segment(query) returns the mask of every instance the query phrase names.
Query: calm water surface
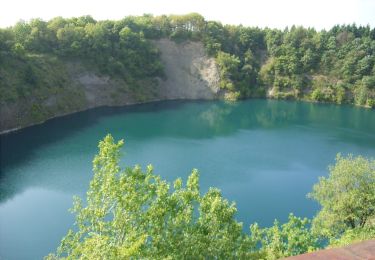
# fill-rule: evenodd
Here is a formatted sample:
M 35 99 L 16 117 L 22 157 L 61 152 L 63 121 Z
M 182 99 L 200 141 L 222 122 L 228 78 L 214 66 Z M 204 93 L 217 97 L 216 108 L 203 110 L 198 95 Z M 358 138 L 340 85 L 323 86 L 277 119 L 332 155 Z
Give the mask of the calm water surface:
M 327 174 L 327 166 L 334 162 L 336 153 L 361 155 L 375 157 L 375 111 L 345 106 L 328 105 L 266 100 L 251 100 L 231 104 L 220 102 L 164 102 L 121 108 L 100 108 L 53 120 L 41 125 L 28 128 L 18 132 L 1 136 L 0 213 L 0 259 L 39 259 L 55 249 L 66 232 L 72 225 L 74 218 L 68 211 L 72 204 L 72 195 L 84 195 L 91 177 L 91 161 L 97 150 L 97 142 L 110 132 L 116 139 L 125 139 L 125 145 L 123 163 L 130 166 L 137 164 L 144 166 L 150 163 L 154 165 L 154 171 L 170 181 L 180 176 L 186 179 L 193 168 L 198 168 L 201 175 L 201 189 L 206 192 L 210 186 L 219 187 L 228 199 L 236 201 L 238 209 L 237 219 L 247 226 L 255 221 L 264 226 L 271 225 L 275 218 L 285 222 L 290 211 L 299 216 L 313 217 L 319 206 L 305 197 L 319 177 Z

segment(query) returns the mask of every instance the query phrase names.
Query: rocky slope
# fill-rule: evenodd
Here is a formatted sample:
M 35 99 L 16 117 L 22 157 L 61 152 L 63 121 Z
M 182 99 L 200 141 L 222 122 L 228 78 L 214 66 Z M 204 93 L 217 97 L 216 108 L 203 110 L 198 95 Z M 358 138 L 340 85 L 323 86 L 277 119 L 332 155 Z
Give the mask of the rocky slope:
M 136 86 L 128 86 L 124 81 L 100 74 L 84 67 L 79 61 L 64 61 L 67 78 L 62 86 L 48 96 L 40 98 L 34 97 L 33 93 L 25 99 L 12 103 L 3 104 L 0 108 L 0 132 L 2 133 L 39 123 L 54 117 L 68 114 L 99 106 L 116 106 L 171 99 L 213 99 L 217 97 L 219 92 L 219 72 L 214 58 L 206 56 L 202 42 L 190 42 L 178 43 L 165 39 L 154 41 L 155 45 L 160 51 L 166 77 L 163 79 L 159 78 L 137 82 Z
M 202 43 L 198 42 L 189 42 L 178 44 L 172 41 L 165 39 L 154 42 L 162 54 L 161 58 L 163 63 L 165 72 L 167 76 L 167 80 L 159 80 L 159 98 L 164 99 L 211 99 L 215 98 L 219 90 L 219 72 L 214 58 L 208 57 L 205 53 Z

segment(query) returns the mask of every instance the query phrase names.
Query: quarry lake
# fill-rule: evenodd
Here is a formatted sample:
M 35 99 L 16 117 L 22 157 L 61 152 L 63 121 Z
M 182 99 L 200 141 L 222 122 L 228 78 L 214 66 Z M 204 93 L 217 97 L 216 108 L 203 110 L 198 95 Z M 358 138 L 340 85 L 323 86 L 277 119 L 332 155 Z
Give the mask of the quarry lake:
M 68 211 L 72 204 L 72 195 L 84 196 L 92 175 L 92 160 L 98 149 L 96 144 L 109 132 L 116 138 L 125 140 L 123 164 L 128 166 L 153 164 L 154 172 L 171 181 L 181 176 L 185 181 L 193 168 L 199 169 L 201 189 L 205 193 L 211 185 L 220 188 L 224 196 L 238 205 L 237 219 L 243 222 L 246 233 L 250 223 L 257 222 L 262 226 L 270 226 L 276 218 L 284 222 L 290 212 L 302 217 L 312 217 L 318 209 L 318 205 L 305 197 L 319 177 L 328 174 L 327 167 L 333 163 L 337 153 L 375 157 L 375 111 L 347 106 L 268 100 L 250 100 L 234 103 L 227 103 L 219 101 L 206 102 L 176 101 L 161 102 L 117 108 L 100 108 L 50 120 L 45 123 L 1 136 L 0 213 L 0 259 L 39 259 L 56 249 L 61 239 L 73 224 L 75 218 Z

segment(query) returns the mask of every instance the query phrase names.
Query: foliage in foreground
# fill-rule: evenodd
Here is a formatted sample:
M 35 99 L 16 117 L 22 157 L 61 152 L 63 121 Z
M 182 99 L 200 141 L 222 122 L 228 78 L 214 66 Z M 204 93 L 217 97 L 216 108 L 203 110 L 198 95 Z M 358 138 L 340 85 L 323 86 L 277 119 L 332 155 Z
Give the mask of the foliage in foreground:
M 251 238 L 259 244 L 257 259 L 277 259 L 313 251 L 319 249 L 319 239 L 311 233 L 310 226 L 310 220 L 306 218 L 302 219 L 295 216 L 291 213 L 289 216 L 288 222 L 281 225 L 276 219 L 272 227 L 261 229 L 256 223 L 250 226 Z
M 250 226 L 250 234 L 243 232 L 242 223 L 235 221 L 236 205 L 225 200 L 218 189 L 212 188 L 205 194 L 201 194 L 199 188 L 199 173 L 194 169 L 185 185 L 179 178 L 172 185 L 153 173 L 152 166 L 148 166 L 144 173 L 139 166 L 123 169 L 119 166 L 120 157 L 120 149 L 123 145 L 123 140 L 116 143 L 110 134 L 99 143 L 99 152 L 93 162 L 94 177 L 90 183 L 85 204 L 80 198 L 75 197 L 72 212 L 76 214 L 76 229 L 69 231 L 62 241 L 56 254 L 50 254 L 46 259 L 122 259 L 131 257 L 153 259 L 202 259 L 206 258 L 229 259 L 276 259 L 317 250 L 321 244 L 321 238 L 330 240 L 330 246 L 338 246 L 375 237 L 374 213 L 375 201 L 375 161 L 359 157 L 337 157 L 336 165 L 330 167 L 330 175 L 326 178 L 321 178 L 309 196 L 322 204 L 322 209 L 313 221 L 302 219 L 290 214 L 288 222 L 281 225 L 277 220 L 271 228 L 260 228 L 256 223 Z
M 73 210 L 76 215 L 77 233 L 71 230 L 63 240 L 58 251 L 59 256 L 66 254 L 69 259 L 83 258 L 92 259 L 119 259 L 133 256 L 152 259 L 171 258 L 198 257 L 241 258 L 246 257 L 254 246 L 242 232 L 242 225 L 234 220 L 236 207 L 223 198 L 218 189 L 211 189 L 204 195 L 200 194 L 198 181 L 199 177 L 198 172 L 194 169 L 185 186 L 180 178 L 175 181 L 172 188 L 168 183 L 152 173 L 152 167 L 148 166 L 145 173 L 139 167 L 123 169 L 119 167 L 120 148 L 124 142 L 115 143 L 111 136 L 107 136 L 99 145 L 100 150 L 93 162 L 94 177 L 90 184 L 87 196 L 86 207 L 79 198 L 75 198 Z
M 375 226 L 373 223 L 371 226 L 362 228 L 348 229 L 345 231 L 339 239 L 331 239 L 329 247 L 340 247 L 349 245 L 353 243 L 359 242 L 372 239 L 375 239 Z
M 330 173 L 328 177 L 321 177 L 318 184 L 314 185 L 313 190 L 308 196 L 316 200 L 321 204 L 322 208 L 313 221 L 313 227 L 319 234 L 334 240 L 342 236 L 348 229 L 353 230 L 367 228 L 372 225 L 375 215 L 375 160 L 369 160 L 361 156 L 355 157 L 349 155 L 346 159 L 339 154 L 336 159 L 336 164 L 330 167 Z

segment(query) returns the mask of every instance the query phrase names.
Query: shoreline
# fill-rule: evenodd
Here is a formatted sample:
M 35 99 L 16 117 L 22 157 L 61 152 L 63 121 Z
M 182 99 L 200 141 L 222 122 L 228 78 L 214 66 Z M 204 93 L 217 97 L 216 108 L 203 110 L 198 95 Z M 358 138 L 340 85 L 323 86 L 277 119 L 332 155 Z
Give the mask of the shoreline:
M 71 115 L 81 112 L 84 112 L 93 109 L 107 107 L 109 108 L 114 107 L 124 107 L 138 105 L 147 104 L 155 102 L 172 101 L 195 101 L 202 100 L 206 101 L 221 100 L 217 98 L 209 99 L 205 99 L 201 98 L 197 99 L 183 98 L 166 98 L 164 99 L 155 99 L 147 101 L 131 102 L 123 104 L 117 105 L 104 105 L 88 107 L 83 109 L 60 114 L 48 118 L 42 121 L 33 123 L 28 125 L 17 127 L 0 131 L 0 137 L 4 135 L 10 134 L 25 129 L 29 127 L 40 125 L 48 121 L 53 119 Z
M 88 107 L 83 109 L 70 112 L 56 115 L 52 117 L 46 119 L 40 122 L 38 122 L 24 126 L 8 129 L 0 131 L 0 137 L 4 135 L 10 134 L 33 126 L 40 125 L 50 120 L 57 118 L 71 115 L 77 113 L 87 111 L 91 109 L 106 107 L 123 107 L 136 105 L 147 104 L 155 102 L 172 101 L 199 101 L 197 100 L 207 101 L 224 100 L 218 97 L 217 97 L 210 99 L 200 98 L 196 99 L 186 98 L 173 98 L 155 99 L 147 101 L 131 102 L 123 104 L 117 105 L 104 105 Z M 280 99 L 269 97 L 255 97 L 257 98 L 264 99 L 268 100 L 268 99 L 272 100 L 289 101 L 296 101 L 308 103 L 321 104 L 329 104 L 339 106 L 345 105 L 358 108 L 370 109 L 374 109 L 368 106 L 358 106 L 354 104 L 348 103 L 339 104 L 328 102 L 322 102 L 304 99 Z M 241 99 L 233 102 L 237 102 L 241 100 L 247 100 L 256 99 L 251 97 L 249 98 Z

